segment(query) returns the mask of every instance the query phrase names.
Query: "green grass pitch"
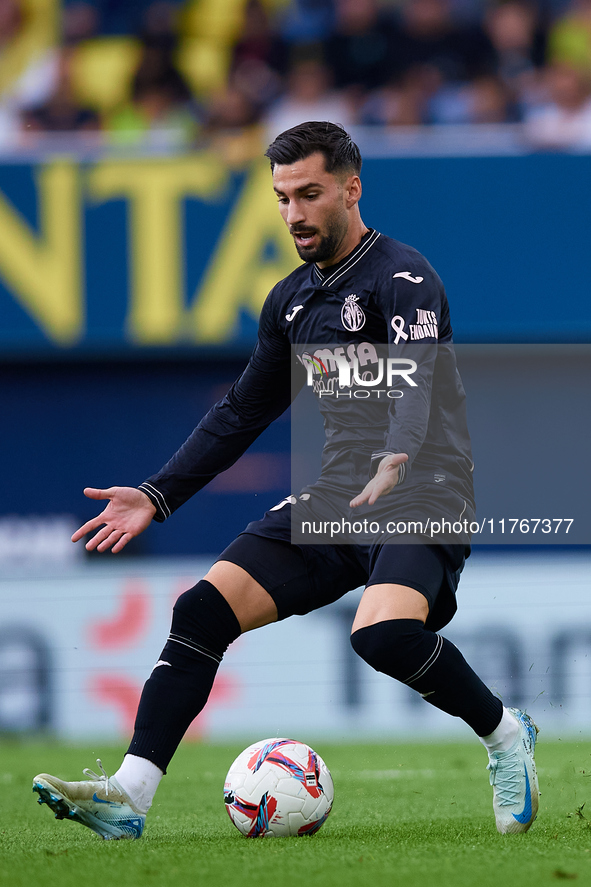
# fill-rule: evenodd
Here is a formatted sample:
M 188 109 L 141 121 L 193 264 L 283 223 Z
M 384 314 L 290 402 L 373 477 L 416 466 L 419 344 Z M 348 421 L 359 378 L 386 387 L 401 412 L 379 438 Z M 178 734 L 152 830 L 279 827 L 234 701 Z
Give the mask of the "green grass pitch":
M 52 887 L 181 887 L 185 885 L 311 887 L 435 885 L 439 887 L 494 887 L 551 885 L 564 880 L 591 886 L 591 744 L 582 742 L 539 742 L 537 757 L 542 794 L 538 819 L 527 835 L 499 836 L 495 830 L 484 750 L 479 744 L 341 745 L 311 741 L 330 767 L 335 783 L 335 804 L 331 816 L 317 835 L 304 838 L 245 840 L 231 824 L 223 804 L 223 782 L 228 767 L 249 740 L 242 743 L 181 746 L 159 790 L 141 841 L 105 842 L 79 824 L 55 821 L 48 808 L 38 806 L 30 784 L 35 773 L 46 770 L 67 779 L 83 778 L 81 772 L 100 756 L 108 773 L 116 770 L 123 749 L 110 747 L 84 748 L 51 743 L 0 741 L 0 883 L 17 887 L 43 884 Z

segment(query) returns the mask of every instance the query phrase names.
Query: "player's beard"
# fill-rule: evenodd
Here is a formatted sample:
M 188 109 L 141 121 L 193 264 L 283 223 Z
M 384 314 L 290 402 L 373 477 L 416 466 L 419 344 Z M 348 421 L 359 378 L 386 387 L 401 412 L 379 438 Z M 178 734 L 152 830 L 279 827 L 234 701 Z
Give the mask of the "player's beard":
M 326 262 L 331 260 L 336 254 L 347 233 L 348 225 L 348 220 L 346 214 L 335 213 L 327 219 L 326 233 L 320 235 L 316 246 L 302 247 L 295 243 L 296 249 L 301 259 L 306 262 Z M 319 229 L 303 229 L 307 231 L 312 230 L 317 234 Z M 292 231 L 292 235 L 299 233 L 297 231 Z

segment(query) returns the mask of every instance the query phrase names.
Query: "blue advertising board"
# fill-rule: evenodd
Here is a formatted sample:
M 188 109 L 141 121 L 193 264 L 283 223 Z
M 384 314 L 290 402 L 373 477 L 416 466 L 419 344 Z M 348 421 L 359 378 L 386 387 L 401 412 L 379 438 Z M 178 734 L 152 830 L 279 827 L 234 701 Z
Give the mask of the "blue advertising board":
M 299 260 L 277 210 L 266 161 L 235 172 L 212 154 L 198 153 L 180 158 L 101 159 L 88 164 L 60 158 L 37 164 L 0 164 L 0 349 L 4 355 L 164 354 L 202 348 L 247 351 L 253 344 L 260 307 L 271 286 L 294 268 Z M 413 158 L 369 159 L 363 167 L 362 215 L 367 224 L 416 247 L 427 256 L 446 282 L 457 341 L 478 342 L 587 342 L 591 333 L 591 303 L 588 283 L 591 270 L 591 156 L 538 155 L 515 157 Z

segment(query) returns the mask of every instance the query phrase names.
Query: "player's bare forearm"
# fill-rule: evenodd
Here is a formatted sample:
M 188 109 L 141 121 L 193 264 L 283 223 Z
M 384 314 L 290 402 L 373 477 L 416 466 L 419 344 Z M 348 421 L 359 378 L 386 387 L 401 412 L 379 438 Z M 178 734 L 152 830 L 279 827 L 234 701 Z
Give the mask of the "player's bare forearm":
M 145 494 L 137 488 L 125 487 L 112 487 L 104 490 L 92 488 L 84 489 L 84 495 L 91 499 L 108 500 L 108 504 L 98 516 L 88 521 L 73 534 L 72 541 L 77 542 L 89 533 L 98 531 L 85 545 L 88 551 L 96 550 L 103 552 L 111 549 L 114 554 L 120 552 L 130 540 L 145 530 L 150 524 L 156 512 L 156 508 Z
M 408 454 L 401 453 L 389 455 L 383 458 L 380 463 L 376 474 L 368 483 L 359 495 L 350 501 L 350 507 L 355 508 L 366 503 L 373 506 L 379 497 L 388 493 L 395 487 L 398 481 L 399 471 L 399 466 L 408 460 Z

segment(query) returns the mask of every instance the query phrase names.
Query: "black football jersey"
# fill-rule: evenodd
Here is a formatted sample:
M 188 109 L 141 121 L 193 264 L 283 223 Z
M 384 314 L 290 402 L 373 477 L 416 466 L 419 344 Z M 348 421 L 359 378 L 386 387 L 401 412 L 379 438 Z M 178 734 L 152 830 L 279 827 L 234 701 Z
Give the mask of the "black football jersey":
M 307 262 L 273 287 L 261 311 L 258 340 L 247 366 L 225 397 L 208 412 L 187 440 L 164 467 L 140 486 L 157 508 L 156 520 L 163 520 L 215 476 L 232 465 L 266 427 L 286 409 L 302 387 L 309 384 L 318 398 L 326 433 L 319 484 L 346 489 L 352 497 L 361 491 L 382 457 L 389 453 L 406 453 L 410 459 L 400 468 L 399 485 L 446 485 L 473 504 L 471 451 L 465 412 L 465 394 L 456 366 L 447 298 L 441 280 L 426 259 L 414 249 L 371 229 L 347 258 L 323 270 Z

